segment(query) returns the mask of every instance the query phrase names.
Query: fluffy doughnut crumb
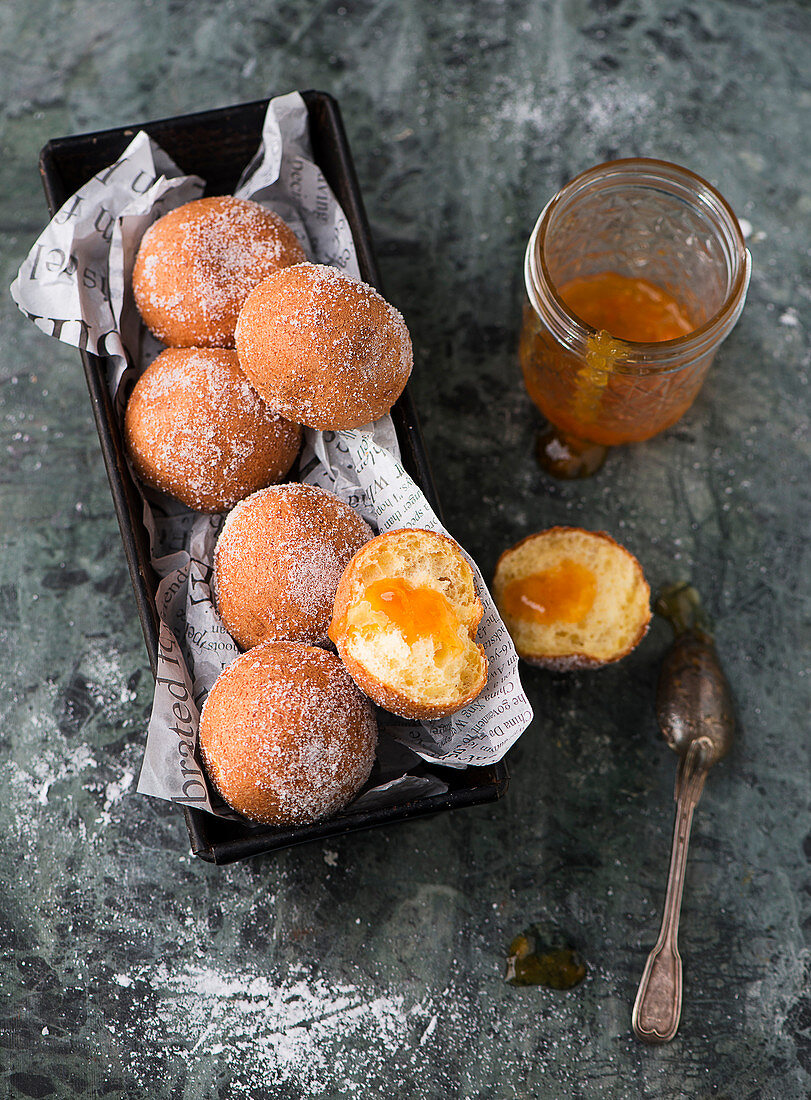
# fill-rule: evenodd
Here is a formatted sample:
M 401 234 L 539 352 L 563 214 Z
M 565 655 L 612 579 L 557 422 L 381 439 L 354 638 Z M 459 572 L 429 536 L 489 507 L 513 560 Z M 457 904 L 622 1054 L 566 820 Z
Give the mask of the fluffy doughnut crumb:
M 218 677 L 203 708 L 200 725 L 200 747 L 210 779 L 229 806 L 251 820 L 274 825 L 305 825 L 337 812 L 353 799 L 369 777 L 375 756 L 377 729 L 372 707 L 356 688 L 339 659 L 331 652 L 297 643 L 271 643 L 258 646 L 242 655 Z
M 571 527 L 557 527 L 528 536 L 502 554 L 496 566 L 493 584 L 494 600 L 521 658 L 534 665 L 561 671 L 601 666 L 624 657 L 642 640 L 650 621 L 650 590 L 638 560 L 606 533 Z
M 382 534 L 361 548 L 349 563 L 338 586 L 330 635 L 353 679 L 371 699 L 394 714 L 413 719 L 435 719 L 451 715 L 473 700 L 485 686 L 488 669 L 483 647 L 474 640 L 484 610 L 476 593 L 472 570 L 454 542 L 446 536 L 422 529 L 402 529 Z

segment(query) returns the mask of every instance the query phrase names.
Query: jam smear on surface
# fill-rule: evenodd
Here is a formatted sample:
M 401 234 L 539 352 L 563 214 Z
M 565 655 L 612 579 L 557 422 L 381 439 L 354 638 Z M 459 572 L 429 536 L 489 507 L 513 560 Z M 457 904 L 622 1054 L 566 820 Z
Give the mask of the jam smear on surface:
M 539 985 L 549 989 L 568 990 L 581 983 L 587 974 L 587 967 L 579 953 L 558 934 L 551 935 L 537 925 L 533 925 L 512 939 L 509 947 L 505 980 L 515 986 Z

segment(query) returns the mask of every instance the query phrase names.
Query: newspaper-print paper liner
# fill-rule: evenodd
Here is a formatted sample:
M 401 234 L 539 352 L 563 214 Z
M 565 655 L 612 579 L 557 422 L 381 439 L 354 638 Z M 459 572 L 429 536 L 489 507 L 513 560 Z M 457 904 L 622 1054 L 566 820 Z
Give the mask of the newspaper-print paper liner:
M 10 290 L 17 305 L 43 331 L 73 345 L 110 359 L 109 382 L 117 410 L 123 415 L 128 372 L 140 374 L 161 349 L 140 322 L 130 291 L 131 270 L 143 232 L 162 214 L 203 194 L 204 181 L 184 174 L 147 134 L 140 131 L 116 162 L 95 176 L 63 205 L 31 250 Z M 212 595 L 212 552 L 225 517 L 194 514 L 169 498 L 147 490 L 144 495 L 144 521 L 149 533 L 153 565 L 161 578 L 156 598 L 160 622 L 157 681 L 138 791 L 226 816 L 234 816 L 211 788 L 199 759 L 197 732 L 202 703 L 218 675 L 240 652 L 219 618 Z M 438 777 L 402 773 L 419 771 L 419 758 L 453 767 L 494 763 L 502 757 L 530 722 L 533 714 L 518 680 L 516 653 L 475 564 L 468 556 L 485 611 L 479 633 L 489 661 L 489 680 L 480 697 L 451 718 L 417 724 L 382 715 L 385 733 L 380 746 L 399 741 L 377 769 L 379 784 L 361 795 L 365 808 L 445 791 L 446 786 Z M 332 264 L 360 278 L 356 252 L 347 220 L 311 154 L 306 105 L 297 92 L 270 101 L 258 153 L 243 174 L 235 194 L 262 202 L 280 214 L 293 228 L 313 262 Z M 354 507 L 380 532 L 407 525 L 445 532 L 420 490 L 402 467 L 392 420 L 387 416 L 366 427 L 337 433 L 307 430 L 300 464 L 301 480 L 326 488 Z

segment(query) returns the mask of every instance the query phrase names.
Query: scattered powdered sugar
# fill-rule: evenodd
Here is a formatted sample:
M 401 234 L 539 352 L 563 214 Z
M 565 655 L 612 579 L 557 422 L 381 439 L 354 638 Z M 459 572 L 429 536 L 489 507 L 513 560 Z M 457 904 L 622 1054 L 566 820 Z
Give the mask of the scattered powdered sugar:
M 43 806 L 48 804 L 52 787 L 65 779 L 74 777 L 90 769 L 95 769 L 97 763 L 88 745 L 80 744 L 69 753 L 60 755 L 42 754 L 31 760 L 29 770 L 18 769 L 12 776 L 12 781 L 19 788 L 27 787 L 31 794 L 36 793 L 36 801 Z
M 87 637 L 85 650 L 62 681 L 44 675 L 34 690 L 23 688 L 12 696 L 11 709 L 6 716 L 6 727 L 14 731 L 0 776 L 0 800 L 7 810 L 7 824 L 13 834 L 15 852 L 47 852 L 47 859 L 53 859 L 55 889 L 59 866 L 67 851 L 73 852 L 91 842 L 113 818 L 127 813 L 126 796 L 132 787 L 142 753 L 141 739 L 119 743 L 127 729 L 141 719 L 132 706 L 138 693 L 122 672 L 122 659 L 109 636 Z
M 114 769 L 106 764 L 88 744 L 81 742 L 75 745 L 65 744 L 55 729 L 50 731 L 47 741 L 17 760 L 8 760 L 0 782 L 0 796 L 6 805 L 13 808 L 16 840 L 34 849 L 42 843 L 42 833 L 64 829 L 64 817 L 72 814 L 72 793 L 78 788 L 96 802 L 98 807 L 95 817 L 81 817 L 75 825 L 79 832 L 73 839 L 83 844 L 94 834 L 111 825 L 114 812 L 122 810 L 121 804 L 133 786 L 140 749 L 138 745 L 128 746 L 124 753 L 125 761 Z M 114 778 L 106 778 L 112 771 Z
M 255 1097 L 257 1087 L 270 1097 L 280 1085 L 302 1096 L 333 1096 L 368 1096 L 369 1078 L 378 1076 L 395 1060 L 412 1061 L 414 1051 L 429 1042 L 437 1027 L 437 1007 L 430 997 L 409 1005 L 404 995 L 311 976 L 299 968 L 279 981 L 261 975 L 217 970 L 204 965 L 188 965 L 176 972 L 163 965 L 114 975 L 113 981 L 123 990 L 146 988 L 158 1000 L 131 1055 L 130 1069 L 139 1078 L 148 1076 L 155 1047 L 186 1064 L 189 1075 L 194 1065 L 215 1060 L 232 1071 L 228 1096 Z M 350 1051 L 360 1045 L 364 1052 L 364 1071 L 361 1077 Z
M 435 1031 L 437 1026 L 438 1018 L 436 1014 L 432 1016 L 430 1021 L 419 1040 L 419 1045 L 423 1046 Z
M 132 786 L 134 779 L 134 771 L 129 769 L 125 769 L 118 780 L 107 783 L 104 790 L 105 799 L 104 804 L 104 813 L 109 815 L 109 811 L 127 792 Z

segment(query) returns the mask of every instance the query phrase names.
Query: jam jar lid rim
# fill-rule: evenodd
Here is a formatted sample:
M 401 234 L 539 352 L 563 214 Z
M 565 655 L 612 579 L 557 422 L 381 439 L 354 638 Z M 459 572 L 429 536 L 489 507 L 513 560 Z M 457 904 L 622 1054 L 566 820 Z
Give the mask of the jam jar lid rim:
M 584 186 L 591 177 L 602 175 L 607 183 L 613 175 L 620 176 L 630 168 L 661 169 L 681 182 L 696 184 L 709 193 L 715 203 L 704 202 L 714 213 L 722 215 L 732 237 L 733 281 L 719 309 L 701 325 L 685 335 L 666 341 L 651 342 L 623 341 L 638 356 L 654 355 L 664 368 L 663 360 L 670 354 L 690 352 L 690 357 L 705 353 L 704 344 L 719 344 L 733 327 L 742 309 L 751 275 L 751 257 L 734 211 L 718 190 L 697 174 L 677 164 L 653 158 L 626 158 L 601 163 L 580 173 L 567 183 L 544 206 L 534 226 L 527 245 L 524 264 L 526 291 L 537 314 L 538 296 L 534 289 L 540 282 L 538 267 L 539 239 L 553 212 L 565 199 Z M 541 260 L 546 287 L 557 312 L 566 320 L 569 339 L 584 342 L 598 331 L 572 312 L 557 292 L 544 264 Z M 638 180 L 640 185 L 651 185 L 654 177 L 641 175 Z

